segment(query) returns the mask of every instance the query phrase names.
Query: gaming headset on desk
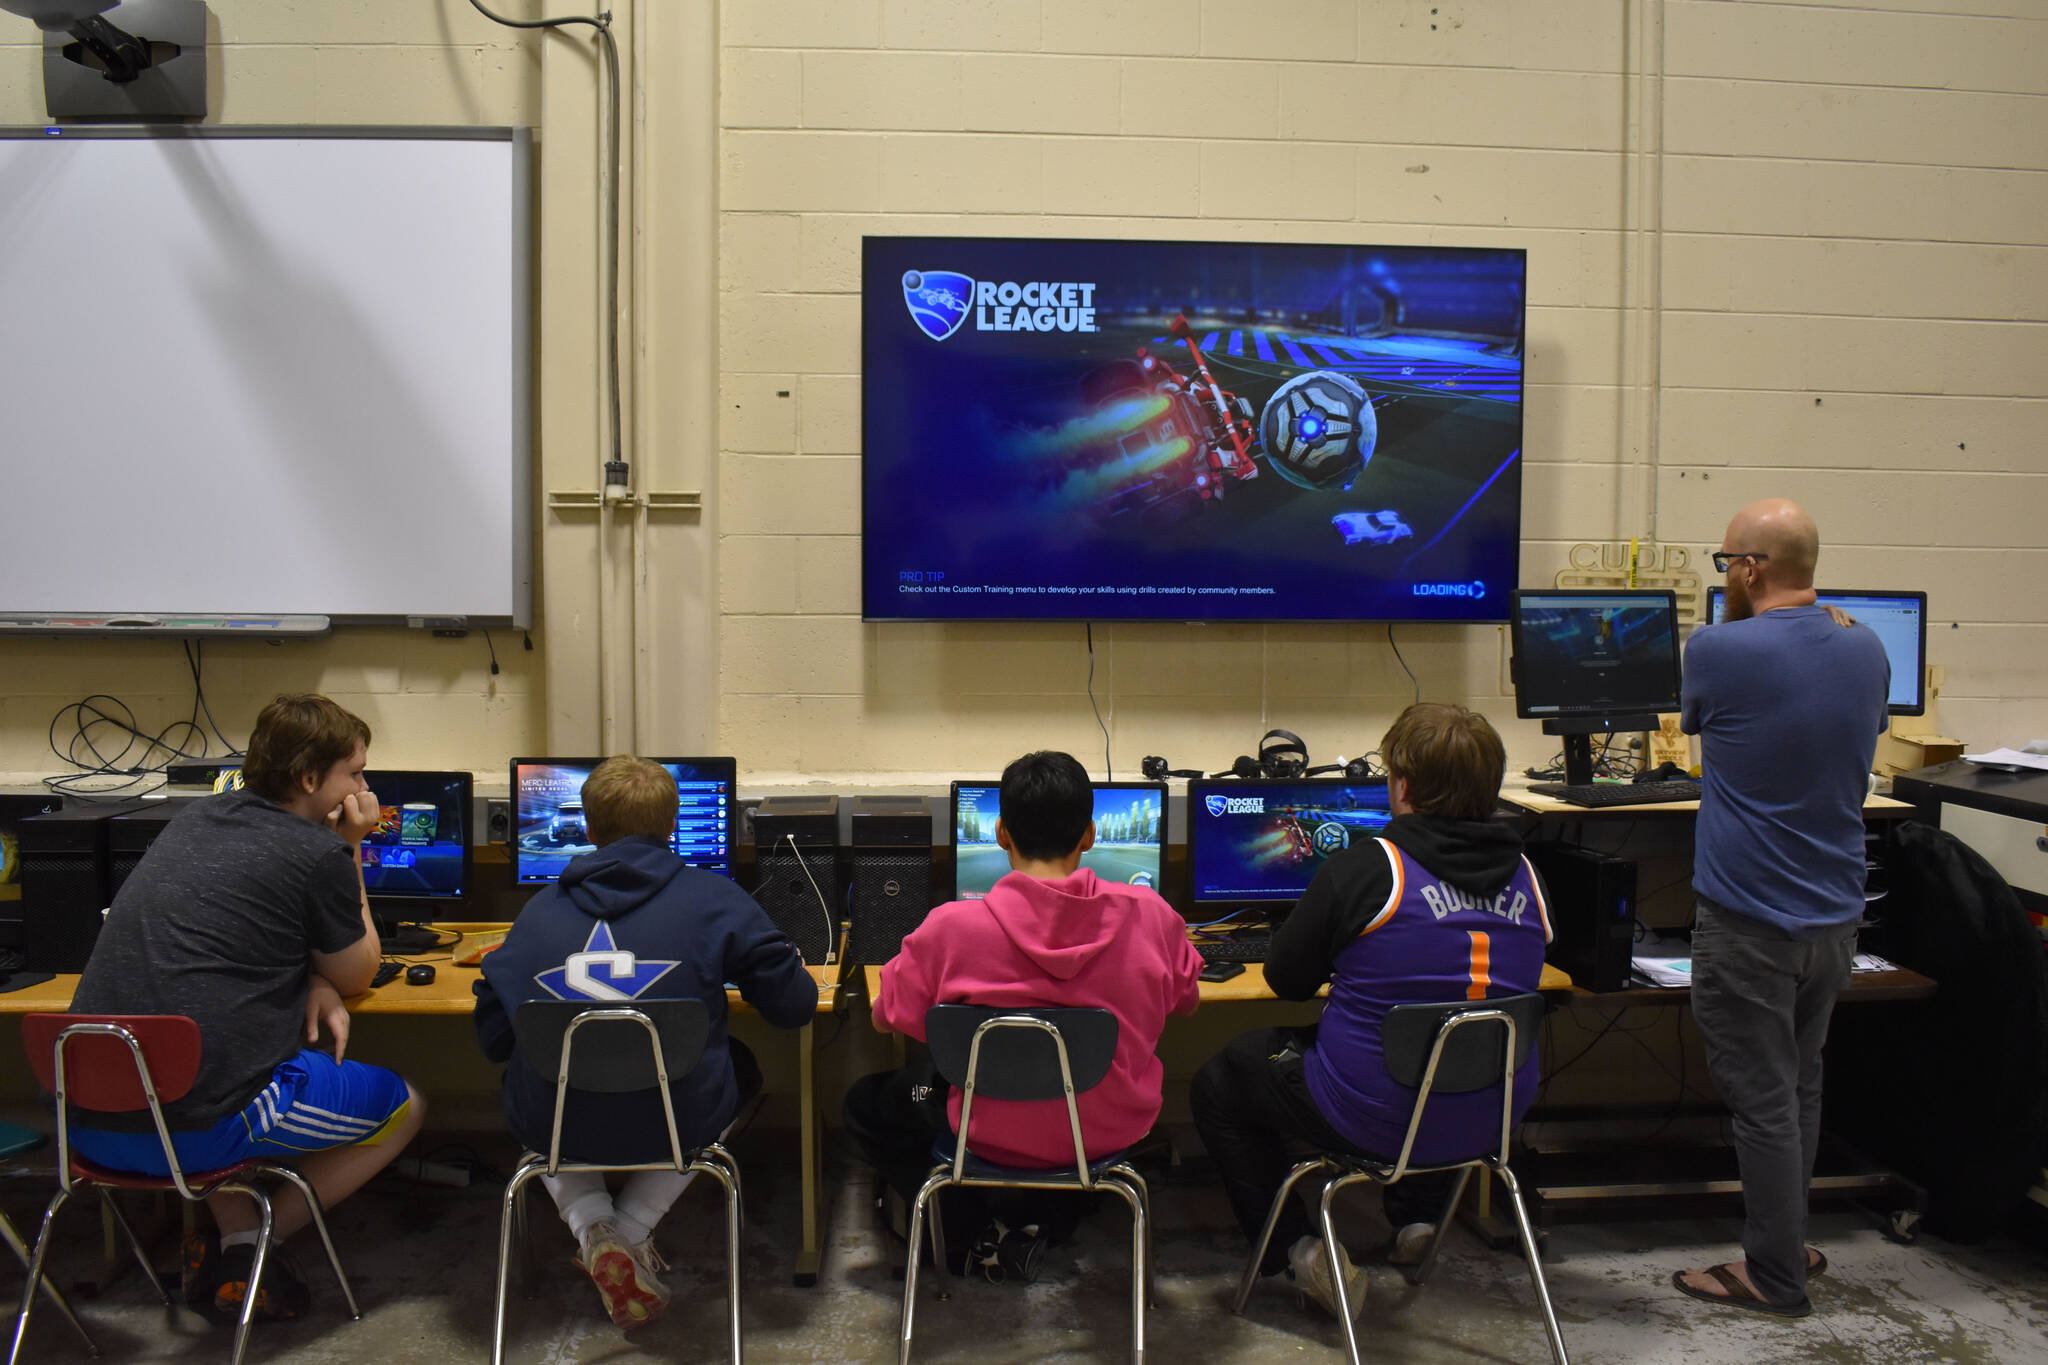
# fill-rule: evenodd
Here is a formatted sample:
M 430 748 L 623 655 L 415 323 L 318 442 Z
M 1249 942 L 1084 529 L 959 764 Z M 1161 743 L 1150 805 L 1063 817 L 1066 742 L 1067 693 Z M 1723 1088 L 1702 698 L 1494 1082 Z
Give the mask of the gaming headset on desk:
M 1142 760 L 1141 769 L 1148 779 L 1158 781 L 1170 778 L 1223 778 L 1283 780 L 1322 775 L 1341 771 L 1348 780 L 1363 781 L 1373 775 L 1371 762 L 1363 757 L 1339 764 L 1329 764 L 1311 767 L 1305 742 L 1293 732 L 1275 728 L 1261 737 L 1257 756 L 1239 755 L 1227 770 L 1206 774 L 1199 770 L 1169 768 L 1166 758 L 1149 755 Z

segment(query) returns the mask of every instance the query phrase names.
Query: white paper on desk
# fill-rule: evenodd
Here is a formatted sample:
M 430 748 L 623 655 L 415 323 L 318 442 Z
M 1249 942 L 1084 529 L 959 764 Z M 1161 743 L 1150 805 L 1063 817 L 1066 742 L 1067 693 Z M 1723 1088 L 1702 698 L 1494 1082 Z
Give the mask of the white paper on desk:
M 2035 754 L 2006 747 L 1983 753 L 1962 755 L 1964 761 L 1974 764 L 1997 767 L 2018 768 L 2048 771 L 2048 754 Z
M 1656 987 L 1689 987 L 1692 983 L 1692 962 L 1689 955 L 1670 955 L 1638 953 L 1632 956 L 1632 965 L 1637 974 Z
M 1877 955 L 1858 953 L 1853 960 L 1852 971 L 1859 973 L 1897 970 L 1896 965 Z

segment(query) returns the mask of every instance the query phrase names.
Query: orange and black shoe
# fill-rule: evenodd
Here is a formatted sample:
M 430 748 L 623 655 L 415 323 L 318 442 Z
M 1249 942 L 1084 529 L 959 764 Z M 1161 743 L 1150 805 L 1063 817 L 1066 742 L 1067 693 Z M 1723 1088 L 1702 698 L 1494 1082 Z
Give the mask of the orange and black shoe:
M 266 1257 L 252 1317 L 260 1321 L 278 1321 L 295 1319 L 307 1312 L 310 1296 L 308 1290 L 274 1246 Z M 220 1253 L 220 1277 L 213 1299 L 215 1309 L 221 1314 L 239 1318 L 249 1289 L 249 1280 L 254 1260 L 254 1247 L 237 1245 Z
M 180 1275 L 182 1298 L 190 1306 L 201 1306 L 213 1300 L 220 1278 L 220 1250 L 218 1233 L 194 1228 L 185 1233 L 181 1244 Z

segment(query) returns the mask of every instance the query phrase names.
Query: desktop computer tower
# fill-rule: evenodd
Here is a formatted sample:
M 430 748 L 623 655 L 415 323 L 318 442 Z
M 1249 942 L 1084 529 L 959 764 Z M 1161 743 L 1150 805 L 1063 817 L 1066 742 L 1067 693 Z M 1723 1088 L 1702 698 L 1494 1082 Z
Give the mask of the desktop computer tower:
M 1575 984 L 1590 991 L 1611 991 L 1626 988 L 1631 977 L 1637 891 L 1637 863 L 1570 844 L 1529 845 L 1526 854 L 1543 879 L 1553 936 L 1545 959 L 1572 976 Z
M 856 965 L 884 964 L 898 954 L 904 937 L 920 925 L 932 906 L 932 816 L 924 798 L 908 796 L 856 796 L 851 816 L 850 927 L 849 958 Z
M 791 939 L 808 965 L 822 965 L 836 951 L 840 916 L 838 893 L 838 800 L 837 796 L 765 797 L 754 812 L 756 886 L 753 894 L 772 922 Z
M 113 817 L 108 822 L 108 900 L 109 904 L 139 864 L 150 846 L 191 798 L 153 803 L 145 808 Z
M 21 947 L 22 913 L 18 825 L 21 820 L 57 809 L 61 800 L 55 795 L 0 795 L 0 950 L 17 953 Z
M 21 820 L 17 828 L 21 865 L 21 945 L 26 971 L 55 973 L 81 973 L 97 939 L 111 897 L 109 839 L 112 818 L 144 808 L 140 800 L 89 805 L 69 805 L 57 811 Z

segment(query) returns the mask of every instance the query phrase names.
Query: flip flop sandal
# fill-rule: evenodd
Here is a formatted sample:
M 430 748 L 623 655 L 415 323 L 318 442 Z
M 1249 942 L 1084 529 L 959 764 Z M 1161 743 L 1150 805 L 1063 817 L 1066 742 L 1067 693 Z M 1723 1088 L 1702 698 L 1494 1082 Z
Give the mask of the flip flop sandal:
M 1811 1254 L 1812 1258 L 1808 1263 L 1806 1273 L 1809 1278 L 1820 1275 L 1826 1272 L 1829 1264 L 1825 1254 L 1817 1248 L 1809 1247 L 1805 1249 Z
M 1726 1293 L 1715 1293 L 1690 1285 L 1684 1280 L 1685 1271 L 1674 1272 L 1671 1281 L 1674 1287 L 1687 1296 L 1709 1303 L 1729 1306 L 1780 1317 L 1797 1318 L 1808 1316 L 1812 1311 L 1810 1301 L 1803 1297 L 1795 1303 L 1787 1305 L 1772 1304 L 1760 1299 L 1727 1265 L 1706 1267 L 1704 1272 L 1722 1286 Z

